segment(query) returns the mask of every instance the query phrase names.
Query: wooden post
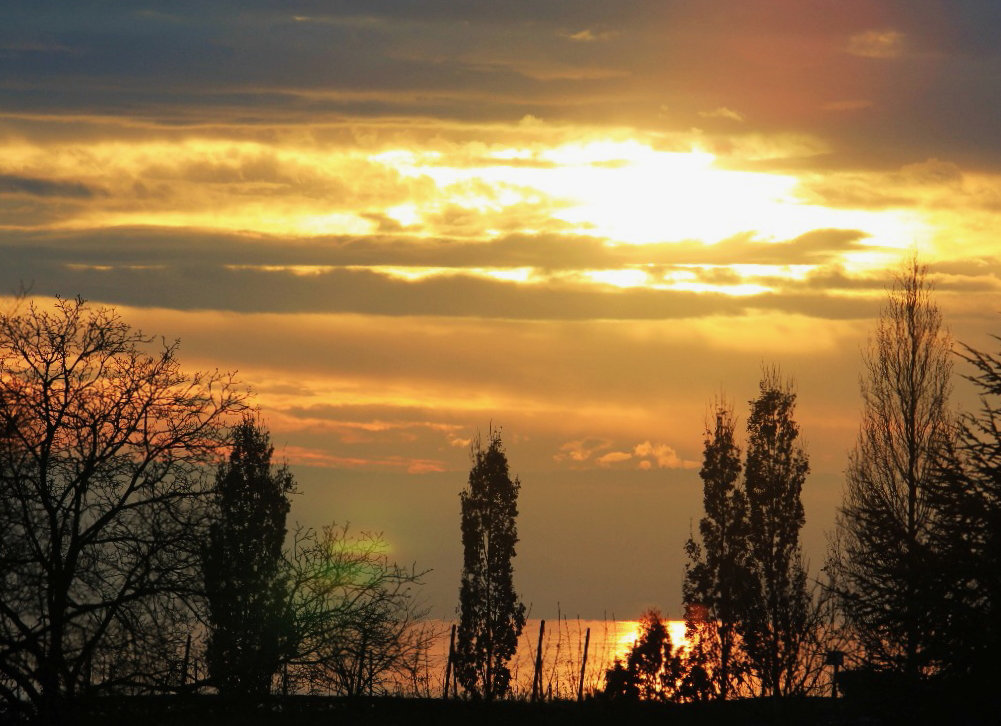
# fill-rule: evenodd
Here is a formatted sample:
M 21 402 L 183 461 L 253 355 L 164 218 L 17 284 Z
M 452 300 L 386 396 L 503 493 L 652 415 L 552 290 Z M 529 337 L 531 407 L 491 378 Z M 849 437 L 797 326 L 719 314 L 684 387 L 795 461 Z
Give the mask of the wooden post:
M 364 635 L 361 648 L 358 655 L 358 663 L 357 678 L 355 686 L 355 695 L 360 696 L 364 696 L 364 668 L 365 648 L 366 648 Z
M 537 649 L 533 682 L 532 702 L 538 700 L 542 695 L 542 648 L 545 626 L 545 620 L 541 620 Z
M 825 664 L 833 666 L 832 683 L 832 699 L 838 699 L 838 687 L 837 683 L 839 670 L 844 661 L 844 652 L 839 650 L 831 650 L 826 653 Z
M 182 664 L 181 673 L 180 686 L 182 691 L 184 690 L 187 684 L 187 679 L 189 664 L 191 645 L 191 634 L 189 633 L 187 637 Z
M 451 631 L 450 640 L 443 692 L 443 699 L 447 699 L 453 664 L 456 629 L 456 625 L 453 623 L 451 627 Z
M 578 703 L 582 702 L 586 667 L 589 647 L 590 631 L 589 626 L 586 631 L 585 643 L 583 653 L 577 699 Z

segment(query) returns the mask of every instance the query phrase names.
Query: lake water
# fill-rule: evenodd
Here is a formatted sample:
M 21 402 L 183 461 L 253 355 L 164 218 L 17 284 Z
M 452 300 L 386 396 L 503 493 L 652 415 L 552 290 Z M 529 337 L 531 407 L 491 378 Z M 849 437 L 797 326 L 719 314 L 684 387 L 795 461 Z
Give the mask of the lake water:
M 636 639 L 639 623 L 635 621 L 555 619 L 545 621 L 545 630 L 542 640 L 542 684 L 545 694 L 554 698 L 576 699 L 587 632 L 590 627 L 584 682 L 585 695 L 603 687 L 605 671 L 610 668 L 616 658 L 625 658 Z M 513 696 L 526 698 L 531 695 L 535 663 L 539 641 L 540 619 L 529 619 L 519 640 L 518 651 L 510 663 L 513 679 Z M 428 660 L 429 691 L 431 695 L 441 695 L 448 652 L 451 622 L 435 621 L 434 626 L 439 635 L 436 639 Z M 674 646 L 683 645 L 684 621 L 667 621 Z

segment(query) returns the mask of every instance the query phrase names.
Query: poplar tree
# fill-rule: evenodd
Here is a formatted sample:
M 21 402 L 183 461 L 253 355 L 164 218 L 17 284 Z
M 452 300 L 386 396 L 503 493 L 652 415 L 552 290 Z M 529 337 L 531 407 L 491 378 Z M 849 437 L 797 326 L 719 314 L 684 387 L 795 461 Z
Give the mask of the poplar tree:
M 759 396 L 750 402 L 751 410 L 747 425 L 748 445 L 745 472 L 745 487 L 749 517 L 749 564 L 752 580 L 752 593 L 740 624 L 740 630 L 751 669 L 759 679 L 762 695 L 786 696 L 794 687 L 803 639 L 808 620 L 809 600 L 799 538 L 800 531 L 805 522 L 805 514 L 801 499 L 801 490 L 809 469 L 808 459 L 800 444 L 799 429 L 793 417 L 796 397 L 790 382 L 781 381 L 777 369 L 766 370 L 759 386 Z
M 861 382 L 863 410 L 857 444 L 850 456 L 831 565 L 838 584 L 837 592 L 846 618 L 869 663 L 917 677 L 931 666 L 930 646 L 937 625 L 934 613 L 939 596 L 932 581 L 932 556 L 935 507 L 929 496 L 938 461 L 949 440 L 950 417 L 947 410 L 952 366 L 950 358 L 951 342 L 927 281 L 927 268 L 912 260 L 895 280 L 863 358 L 865 372 Z
M 295 480 L 286 466 L 274 467 L 271 462 L 273 451 L 269 435 L 263 425 L 249 415 L 233 429 L 230 457 L 218 469 L 214 494 L 216 511 L 203 555 L 203 567 L 209 619 L 208 664 L 211 678 L 222 694 L 255 697 L 266 696 L 280 664 L 288 626 L 283 619 L 285 600 L 282 548 L 286 534 L 286 517 L 290 509 L 289 494 L 295 490 Z
M 741 670 L 736 631 L 748 593 L 748 541 L 747 499 L 738 482 L 741 471 L 740 451 L 734 439 L 735 422 L 732 408 L 720 400 L 715 405 L 713 427 L 705 426 L 703 461 L 699 474 L 703 482 L 705 516 L 699 522 L 700 543 L 691 536 L 685 546 L 690 562 L 686 565 L 683 589 L 688 637 L 695 643 L 691 665 L 704 669 L 713 685 L 718 698 L 725 701 L 733 687 L 733 682 Z
M 489 700 L 504 696 L 510 689 L 511 674 L 507 664 L 517 649 L 517 642 L 525 623 L 525 607 L 516 594 L 513 583 L 513 560 L 518 539 L 516 525 L 519 480 L 510 478 L 508 463 L 499 432 L 491 429 L 487 449 L 483 448 L 478 436 L 471 450 L 473 463 L 466 488 L 460 495 L 462 517 L 461 528 L 464 557 L 460 591 L 460 617 L 454 661 L 456 680 L 473 698 Z

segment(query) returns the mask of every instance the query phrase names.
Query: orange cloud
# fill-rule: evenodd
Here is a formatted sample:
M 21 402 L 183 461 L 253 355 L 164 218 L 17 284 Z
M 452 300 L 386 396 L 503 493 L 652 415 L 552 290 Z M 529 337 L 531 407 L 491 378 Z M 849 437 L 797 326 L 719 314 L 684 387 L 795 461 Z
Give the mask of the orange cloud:
M 589 27 L 575 33 L 569 33 L 562 35 L 571 41 L 587 43 L 610 40 L 619 34 L 613 31 L 592 31 Z
M 667 469 L 689 469 L 698 466 L 697 462 L 684 460 L 677 453 L 674 448 L 662 443 L 654 444 L 648 440 L 635 446 L 633 450 L 633 455 L 644 460 L 640 464 L 640 468 L 650 469 L 654 462 L 658 468 Z
M 404 471 L 409 474 L 418 474 L 448 471 L 448 467 L 442 461 L 430 459 L 419 459 L 396 456 L 380 458 L 348 457 L 338 456 L 322 450 L 298 446 L 287 446 L 281 451 L 289 463 L 295 465 L 341 469 L 384 471 Z
M 619 451 L 612 451 L 596 459 L 596 463 L 600 466 L 604 467 L 630 460 L 633 457 L 631 453 Z
M 612 450 L 597 456 L 599 452 L 611 447 L 611 442 L 603 439 L 586 439 L 565 443 L 558 454 L 552 458 L 557 461 L 569 460 L 578 463 L 592 462 L 599 467 L 606 468 L 635 461 L 635 467 L 641 470 L 649 470 L 655 467 L 659 469 L 690 469 L 699 466 L 697 462 L 683 459 L 672 446 L 661 443 L 653 443 L 647 440 L 634 446 L 631 450 Z
M 905 36 L 900 32 L 893 30 L 867 30 L 850 37 L 846 49 L 849 54 L 867 58 L 897 58 L 903 53 Z
M 744 122 L 745 118 L 743 114 L 726 107 L 721 106 L 711 111 L 707 111 L 699 112 L 699 115 L 705 118 L 714 118 L 730 120 L 738 122 Z
M 587 461 L 596 453 L 609 447 L 612 443 L 604 439 L 589 438 L 567 442 L 562 445 L 559 452 L 553 457 L 554 461 L 560 462 L 568 460 L 572 462 L 582 463 Z

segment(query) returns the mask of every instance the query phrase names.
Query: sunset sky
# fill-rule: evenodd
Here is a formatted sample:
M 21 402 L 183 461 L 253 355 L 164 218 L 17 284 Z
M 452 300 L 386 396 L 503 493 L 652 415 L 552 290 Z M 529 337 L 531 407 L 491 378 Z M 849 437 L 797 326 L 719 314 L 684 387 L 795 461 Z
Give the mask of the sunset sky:
M 813 471 L 804 489 L 806 555 L 819 571 L 858 423 L 860 353 L 894 270 L 915 251 L 931 268 L 939 302 L 956 340 L 988 349 L 1001 325 L 1001 4 L 993 0 L 821 0 L 404 2 L 13 2 L 0 6 L 0 293 L 74 296 L 116 306 L 137 328 L 180 341 L 186 367 L 233 369 L 254 391 L 281 456 L 291 462 L 301 484 L 291 517 L 309 525 L 350 521 L 353 528 L 382 530 L 399 560 L 432 569 L 424 593 L 436 616 L 450 616 L 456 604 L 461 560 L 458 493 L 466 483 L 471 438 L 501 425 L 512 469 L 522 480 L 516 586 L 536 617 L 564 613 L 634 619 L 649 604 L 679 616 L 684 541 L 702 513 L 698 470 L 707 407 L 720 394 L 733 401 L 742 427 L 764 365 L 777 365 L 798 384 L 798 416 Z M 956 405 L 974 405 L 957 379 Z

